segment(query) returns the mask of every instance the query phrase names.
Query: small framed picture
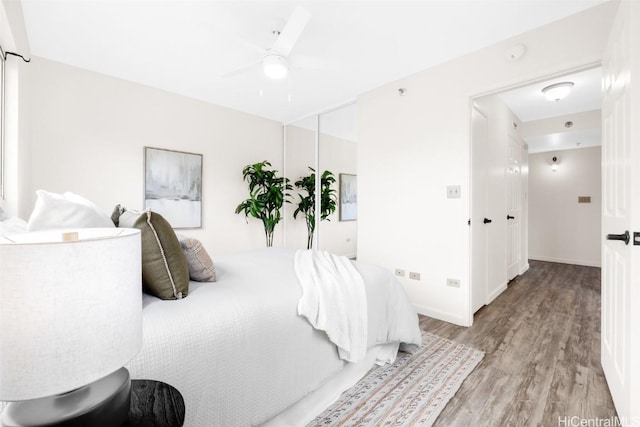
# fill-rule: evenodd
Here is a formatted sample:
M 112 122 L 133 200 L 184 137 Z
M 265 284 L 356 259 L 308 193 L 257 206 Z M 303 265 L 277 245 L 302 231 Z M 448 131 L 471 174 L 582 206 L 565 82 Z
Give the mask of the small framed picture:
M 341 174 L 339 176 L 339 217 L 340 221 L 353 221 L 357 219 L 357 176 L 352 174 Z
M 144 207 L 160 214 L 170 223 L 173 228 L 200 228 L 202 224 L 202 171 L 203 155 L 199 154 L 148 147 L 144 147 L 144 169 L 145 173 L 144 194 Z

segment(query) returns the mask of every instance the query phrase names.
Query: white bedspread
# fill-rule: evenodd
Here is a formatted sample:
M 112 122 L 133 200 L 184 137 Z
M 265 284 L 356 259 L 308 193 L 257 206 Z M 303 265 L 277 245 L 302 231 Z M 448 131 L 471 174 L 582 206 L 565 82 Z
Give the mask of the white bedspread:
M 143 297 L 143 349 L 127 366 L 133 379 L 153 379 L 163 381 L 176 387 L 184 397 L 186 409 L 185 426 L 240 426 L 261 425 L 327 382 L 342 370 L 346 362 L 340 359 L 335 345 L 328 340 L 325 333 L 314 329 L 306 319 L 297 314 L 297 304 L 302 292 L 294 270 L 294 251 L 272 248 L 214 257 L 219 280 L 214 283 L 191 282 L 189 296 L 181 300 L 164 301 L 148 295 Z M 367 348 L 382 343 L 404 342 L 419 345 L 421 337 L 416 313 L 392 275 L 379 267 L 358 262 L 356 266 L 364 281 L 367 304 Z M 389 360 L 395 356 L 384 355 Z
M 352 362 L 357 362 L 363 359 L 367 350 L 367 302 L 364 283 L 360 274 L 349 259 L 326 251 L 312 250 L 297 250 L 295 257 L 295 270 L 302 289 L 302 295 L 298 303 L 298 314 L 306 317 L 314 328 L 325 331 L 330 341 L 334 343 L 338 348 L 340 358 Z

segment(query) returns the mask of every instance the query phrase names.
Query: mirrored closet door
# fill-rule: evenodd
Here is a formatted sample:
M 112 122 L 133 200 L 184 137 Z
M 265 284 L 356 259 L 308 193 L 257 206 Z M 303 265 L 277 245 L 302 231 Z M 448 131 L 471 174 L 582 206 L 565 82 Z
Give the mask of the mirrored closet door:
M 320 223 L 320 233 L 319 248 L 352 258 L 356 258 L 357 239 L 357 128 L 356 104 L 351 104 L 347 106 L 319 115 L 319 167 L 323 174 L 331 176 L 335 179 L 333 186 L 336 204 L 334 212 Z
M 318 116 L 312 116 L 285 126 L 284 139 L 284 165 L 285 176 L 294 189 L 289 191 L 291 197 L 289 202 L 284 205 L 285 247 L 294 249 L 307 248 L 309 237 L 307 220 L 313 221 L 314 212 L 310 209 L 310 195 L 303 187 L 308 184 L 308 176 L 313 172 L 309 169 L 316 167 L 317 128 Z M 313 180 L 313 189 L 315 189 L 315 180 Z
M 357 151 L 356 104 L 351 104 L 337 109 L 288 124 L 285 128 L 284 150 L 285 164 L 285 174 L 293 188 L 291 192 L 291 203 L 286 205 L 284 210 L 285 246 L 289 248 L 306 248 L 310 247 L 329 251 L 352 258 L 356 257 L 357 239 L 357 172 L 356 157 Z M 313 209 L 321 205 L 321 210 Z

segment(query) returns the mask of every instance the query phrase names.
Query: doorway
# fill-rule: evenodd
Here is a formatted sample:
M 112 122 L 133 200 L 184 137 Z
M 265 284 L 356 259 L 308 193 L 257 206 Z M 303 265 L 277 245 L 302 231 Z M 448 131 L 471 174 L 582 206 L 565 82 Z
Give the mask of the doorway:
M 521 135 L 527 147 L 526 198 L 522 202 L 527 204 L 527 259 L 599 267 L 601 256 L 601 139 L 601 91 L 602 71 L 600 67 L 596 67 L 542 81 L 500 94 L 500 99 L 521 119 Z M 564 84 L 569 91 L 565 98 L 559 99 L 542 91 Z M 525 97 L 536 101 L 521 102 Z
M 472 309 L 474 313 L 505 290 L 509 281 L 528 270 L 528 259 L 592 266 L 600 266 L 600 148 L 601 135 L 600 112 L 600 82 L 602 77 L 601 68 L 593 68 L 531 84 L 511 90 L 476 98 L 472 111 L 472 170 L 471 247 Z M 542 89 L 561 82 L 572 82 L 570 95 L 559 101 L 545 99 Z M 476 125 L 479 108 L 487 119 L 486 131 Z

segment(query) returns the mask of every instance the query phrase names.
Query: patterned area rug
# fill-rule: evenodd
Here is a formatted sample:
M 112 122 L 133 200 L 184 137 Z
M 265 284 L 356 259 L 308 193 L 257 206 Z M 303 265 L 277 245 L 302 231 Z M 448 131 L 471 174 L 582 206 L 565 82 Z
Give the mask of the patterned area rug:
M 484 357 L 484 353 L 470 347 L 427 333 L 423 333 L 423 344 L 415 354 L 400 352 L 394 364 L 374 367 L 366 376 L 350 389 L 343 393 L 341 397 L 307 426 L 431 426 L 448 402 L 460 387 L 462 383 Z

